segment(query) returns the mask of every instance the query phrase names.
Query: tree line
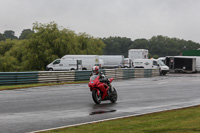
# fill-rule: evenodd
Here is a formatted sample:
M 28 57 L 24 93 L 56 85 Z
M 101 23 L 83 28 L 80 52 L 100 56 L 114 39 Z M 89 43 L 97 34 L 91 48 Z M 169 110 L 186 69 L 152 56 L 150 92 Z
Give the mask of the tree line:
M 32 71 L 45 70 L 46 65 L 56 59 L 68 54 L 86 54 L 99 55 L 103 54 L 108 55 L 124 55 L 126 58 L 128 55 L 128 49 L 149 49 L 149 58 L 151 57 L 156 58 L 166 56 L 180 55 L 183 50 L 191 50 L 195 49 L 200 48 L 200 44 L 192 41 L 187 41 L 182 39 L 174 38 L 170 38 L 166 36 L 154 36 L 150 39 L 137 39 L 133 41 L 129 38 L 121 37 L 94 38 L 94 37 L 85 33 L 76 33 L 69 29 L 63 28 L 59 26 L 54 22 L 47 24 L 35 23 L 33 25 L 32 29 L 24 29 L 19 37 L 19 38 L 14 35 L 14 31 L 6 31 L 2 34 L 0 34 L 0 72 L 11 71 Z
M 67 54 L 102 54 L 103 49 L 105 45 L 100 39 L 91 36 L 85 33 L 81 33 L 77 34 L 73 31 L 65 28 L 60 27 L 54 22 L 48 24 L 34 23 L 33 26 L 33 33 L 29 34 L 27 39 L 8 39 L 0 41 L 0 71 L 24 71 L 45 70 L 46 65 L 54 60 L 63 56 Z
M 11 30 L 7 30 L 3 32 L 5 33 L 0 33 L 0 41 L 6 41 L 6 39 L 12 39 L 10 40 L 17 39 L 21 40 L 31 38 L 29 37 L 33 34 L 31 33 L 34 33 L 34 31 L 30 29 L 24 29 L 19 37 L 19 39 L 16 35 L 15 37 L 15 32 Z
M 169 56 L 181 55 L 182 51 L 187 50 L 192 50 L 200 48 L 200 44 L 192 41 L 191 40 L 187 41 L 182 39 L 174 38 L 170 38 L 166 36 L 158 35 L 159 36 L 154 36 L 150 39 L 146 39 L 142 38 L 143 39 L 137 39 L 133 41 L 129 38 L 123 37 L 113 37 L 103 38 L 102 40 L 106 45 L 103 51 L 104 51 L 104 54 L 113 55 L 111 54 L 115 55 L 120 54 L 118 55 L 123 55 L 126 57 L 128 57 L 128 50 L 131 49 L 145 49 L 149 50 L 149 58 L 153 57 L 154 58 Z

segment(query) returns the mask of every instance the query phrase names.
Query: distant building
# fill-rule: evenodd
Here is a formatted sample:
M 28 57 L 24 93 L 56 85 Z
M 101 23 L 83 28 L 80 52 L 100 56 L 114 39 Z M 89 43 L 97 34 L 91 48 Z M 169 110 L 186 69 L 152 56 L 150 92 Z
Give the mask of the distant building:
M 184 51 L 182 52 L 182 56 L 200 56 L 200 48 L 197 50 L 190 50 Z

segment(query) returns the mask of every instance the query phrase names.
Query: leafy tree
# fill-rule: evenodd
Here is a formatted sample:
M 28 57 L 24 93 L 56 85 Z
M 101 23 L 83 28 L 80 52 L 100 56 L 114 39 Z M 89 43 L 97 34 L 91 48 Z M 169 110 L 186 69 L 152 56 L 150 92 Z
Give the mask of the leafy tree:
M 107 38 L 103 38 L 102 40 L 106 45 L 104 49 L 104 54 L 107 55 L 124 55 L 126 58 L 128 55 L 128 50 L 131 44 L 133 43 L 131 39 L 130 38 L 122 37 L 109 37 Z
M 2 34 L 0 32 L 0 41 L 5 41 L 6 39 L 6 37 Z
M 130 45 L 129 49 L 149 49 L 149 41 L 145 39 L 137 39 L 133 41 L 131 47 Z
M 12 47 L 15 43 L 13 41 L 9 40 L 5 41 L 1 41 L 0 44 L 0 55 L 3 56 L 4 56 L 6 52 L 10 50 L 11 47 L 12 49 Z
M 48 64 L 57 58 L 61 58 L 63 56 L 67 54 L 98 54 L 102 53 L 102 49 L 104 45 L 102 41 L 98 39 L 92 37 L 86 34 L 81 34 L 77 35 L 72 31 L 71 30 L 59 27 L 56 23 L 52 22 L 49 24 L 44 24 L 34 23 L 33 30 L 35 31 L 30 38 L 27 43 L 27 53 L 25 57 L 23 58 L 24 60 L 24 65 L 26 70 L 44 70 L 47 64 Z
M 104 48 L 105 44 L 99 39 L 93 37 L 85 33 L 81 33 L 77 36 L 78 42 L 78 48 L 80 49 L 79 54 L 86 54 L 97 55 L 101 55 L 102 53 L 102 49 Z
M 0 55 L 0 71 L 22 71 L 24 70 L 22 64 L 22 59 L 25 54 L 24 51 L 25 51 L 24 46 L 25 46 L 23 41 L 15 40 L 7 40 L 3 43 L 4 44 L 0 43 L 1 48 L 5 49 L 3 50 L 4 52 L 0 51 L 2 52 Z
M 61 58 L 63 56 L 67 54 L 103 54 L 103 49 L 105 45 L 100 39 L 93 37 L 85 33 L 76 34 L 71 30 L 59 27 L 56 23 L 52 22 L 48 24 L 33 23 L 33 32 L 31 33 L 29 29 L 23 31 L 20 37 L 21 40 L 15 40 L 9 39 L 0 42 L 0 71 L 25 71 L 40 70 L 44 70 L 47 64 L 48 64 L 57 58 Z M 15 32 L 11 32 L 5 31 L 7 37 L 13 36 Z
M 19 37 L 20 40 L 25 39 L 29 39 L 34 32 L 35 31 L 33 31 L 30 29 L 24 29 Z
M 70 47 L 66 45 L 67 36 L 62 35 L 58 28 L 57 24 L 53 23 L 48 24 L 44 24 L 34 23 L 34 24 L 33 28 L 35 32 L 32 36 L 27 43 L 27 56 L 26 54 L 25 59 L 24 66 L 25 64 L 25 69 L 30 70 L 44 70 L 45 66 L 50 62 L 57 58 L 60 58 L 64 51 L 67 52 L 68 48 L 70 52 Z
M 11 30 L 7 30 L 3 32 L 5 33 L 3 34 L 6 38 L 7 39 L 17 39 L 16 35 L 15 37 L 15 32 Z

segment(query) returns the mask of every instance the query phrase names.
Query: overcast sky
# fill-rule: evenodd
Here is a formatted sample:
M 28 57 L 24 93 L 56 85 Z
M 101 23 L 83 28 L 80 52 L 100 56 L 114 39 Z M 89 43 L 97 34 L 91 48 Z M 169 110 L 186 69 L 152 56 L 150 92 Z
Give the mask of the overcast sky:
M 34 22 L 45 23 L 49 23 L 53 21 L 62 27 L 70 29 L 76 32 L 76 33 L 85 32 L 90 35 L 96 37 L 101 37 L 118 36 L 131 38 L 133 40 L 140 38 L 144 38 L 149 39 L 153 36 L 160 35 L 194 41 L 200 43 L 200 0 L 0 0 L 0 33 L 2 33 L 6 30 L 14 30 L 16 37 L 20 35 L 23 29 L 31 29 Z

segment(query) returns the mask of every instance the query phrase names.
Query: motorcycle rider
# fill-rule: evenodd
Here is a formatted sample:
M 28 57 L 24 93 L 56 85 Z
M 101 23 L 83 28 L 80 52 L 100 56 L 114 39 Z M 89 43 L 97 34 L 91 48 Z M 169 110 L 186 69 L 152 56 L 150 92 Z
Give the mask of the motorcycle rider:
M 107 77 L 102 73 L 104 72 L 99 72 L 99 66 L 93 66 L 92 70 L 92 74 L 91 72 L 90 76 L 95 75 L 99 75 L 100 82 L 106 83 L 107 84 L 109 88 L 107 94 L 108 92 L 108 96 L 110 94 L 109 89 L 111 91 L 112 90 L 112 86 L 110 82 Z M 104 89 L 100 89 L 104 92 L 106 90 Z

